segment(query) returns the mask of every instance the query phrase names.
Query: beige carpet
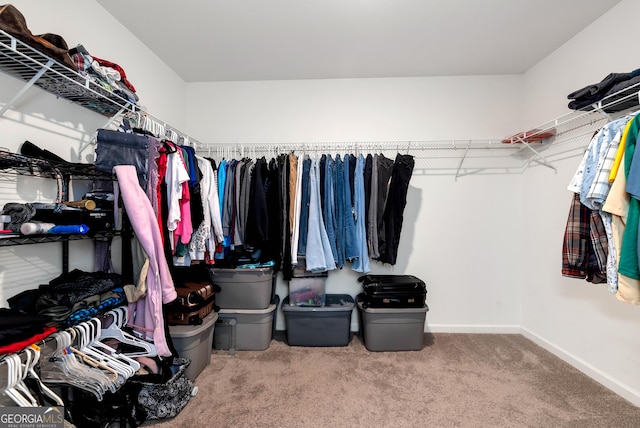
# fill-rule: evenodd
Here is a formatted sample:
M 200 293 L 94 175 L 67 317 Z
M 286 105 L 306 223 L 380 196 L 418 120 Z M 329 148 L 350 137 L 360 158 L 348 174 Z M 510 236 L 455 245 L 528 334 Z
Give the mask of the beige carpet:
M 421 351 L 397 352 L 369 352 L 356 335 L 347 347 L 290 347 L 281 340 L 273 340 L 266 351 L 238 351 L 235 355 L 213 350 L 210 365 L 195 380 L 200 392 L 175 419 L 146 425 L 157 427 L 439 427 L 590 427 L 623 428 L 640 427 L 640 409 L 520 335 L 456 334 L 425 334 L 425 348 Z

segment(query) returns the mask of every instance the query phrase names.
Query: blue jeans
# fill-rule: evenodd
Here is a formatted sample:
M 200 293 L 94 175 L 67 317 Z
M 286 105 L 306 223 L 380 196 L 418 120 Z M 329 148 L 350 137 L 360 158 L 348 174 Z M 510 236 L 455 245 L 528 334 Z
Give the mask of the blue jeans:
M 336 155 L 334 166 L 335 204 L 335 221 L 336 238 L 335 236 L 337 255 L 336 262 L 337 268 L 342 268 L 346 262 L 345 251 L 344 218 L 345 209 L 344 190 L 343 163 L 339 155 Z
M 311 158 L 305 157 L 303 164 L 301 187 L 301 206 L 299 230 L 298 249 L 298 255 L 304 256 L 306 253 L 307 239 L 309 212 L 309 177 L 311 162 Z
M 366 236 L 365 194 L 364 177 L 365 158 L 361 153 L 357 158 L 354 176 L 354 197 L 355 219 L 355 226 L 356 246 L 358 253 L 358 257 L 353 261 L 352 270 L 359 272 L 366 273 L 370 271 L 370 266 L 369 259 Z
M 335 196 L 334 175 L 335 163 L 331 156 L 332 155 L 327 155 L 325 163 L 324 186 L 324 198 L 323 211 L 324 221 L 328 237 L 334 260 L 338 260 L 336 241 L 335 216 Z
M 344 221 L 343 232 L 345 239 L 345 256 L 346 260 L 351 261 L 358 256 L 356 241 L 355 226 L 355 209 L 351 202 L 350 177 L 349 164 L 348 160 L 350 155 L 345 155 L 343 163 L 343 194 L 345 210 L 343 214 Z
M 336 266 L 322 218 L 322 214 L 319 179 L 320 179 L 318 160 L 314 159 L 311 165 L 309 178 L 310 180 L 310 196 L 307 246 L 306 257 L 306 264 L 307 270 L 314 272 L 319 272 L 334 269 Z

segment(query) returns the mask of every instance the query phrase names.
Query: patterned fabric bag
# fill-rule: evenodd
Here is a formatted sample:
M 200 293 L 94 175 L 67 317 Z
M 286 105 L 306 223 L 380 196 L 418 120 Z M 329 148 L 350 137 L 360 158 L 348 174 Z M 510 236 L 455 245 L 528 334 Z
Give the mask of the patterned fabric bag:
M 175 358 L 172 366 L 172 370 L 175 374 L 165 383 L 160 383 L 138 382 L 142 387 L 138 395 L 138 402 L 147 412 L 147 420 L 174 418 L 184 408 L 191 398 L 194 387 L 193 383 L 185 374 L 186 369 L 190 363 L 190 360 L 186 358 Z

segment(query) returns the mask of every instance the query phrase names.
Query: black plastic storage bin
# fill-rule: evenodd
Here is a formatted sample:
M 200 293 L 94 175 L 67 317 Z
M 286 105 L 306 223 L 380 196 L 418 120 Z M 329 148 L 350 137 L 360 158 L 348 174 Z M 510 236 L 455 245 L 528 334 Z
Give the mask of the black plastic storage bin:
M 290 305 L 288 297 L 284 299 L 282 306 L 285 319 L 287 342 L 289 346 L 347 346 L 350 341 L 350 332 L 351 318 L 354 307 L 354 301 L 351 295 L 344 294 L 326 294 L 325 306 L 318 307 L 294 306 Z

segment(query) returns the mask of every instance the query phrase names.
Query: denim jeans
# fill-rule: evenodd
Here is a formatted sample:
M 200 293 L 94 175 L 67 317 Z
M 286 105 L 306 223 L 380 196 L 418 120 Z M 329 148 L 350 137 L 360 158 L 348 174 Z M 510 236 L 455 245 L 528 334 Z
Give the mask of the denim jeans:
M 357 272 L 366 273 L 370 271 L 369 257 L 367 248 L 366 233 L 365 198 L 364 172 L 365 158 L 361 153 L 357 158 L 354 174 L 354 198 L 355 220 L 355 226 L 356 246 L 358 254 L 357 258 L 353 260 L 352 269 Z
M 314 272 L 318 272 L 335 269 L 336 265 L 331 250 L 328 238 L 322 217 L 320 190 L 319 181 L 320 179 L 318 159 L 313 159 L 311 165 L 309 178 L 310 180 L 310 193 L 309 216 L 306 258 L 307 270 Z
M 324 187 L 324 197 L 323 212 L 324 222 L 334 260 L 338 259 L 337 253 L 336 240 L 335 215 L 335 198 L 334 173 L 335 163 L 331 155 L 327 155 L 325 162 Z
M 355 209 L 352 203 L 350 180 L 350 170 L 349 166 L 350 160 L 350 155 L 345 155 L 343 162 L 343 189 L 345 210 L 343 214 L 344 221 L 343 230 L 345 241 L 345 256 L 346 260 L 351 261 L 358 256 L 356 241 L 355 226 Z
M 336 155 L 334 166 L 335 203 L 335 225 L 336 235 L 335 240 L 337 253 L 336 264 L 339 269 L 343 267 L 346 261 L 345 252 L 344 218 L 346 207 L 344 197 L 343 163 L 339 155 Z
M 301 199 L 300 226 L 298 244 L 298 254 L 303 256 L 306 254 L 309 208 L 309 176 L 311 163 L 311 159 L 306 156 L 303 162 L 303 167 L 301 187 Z

